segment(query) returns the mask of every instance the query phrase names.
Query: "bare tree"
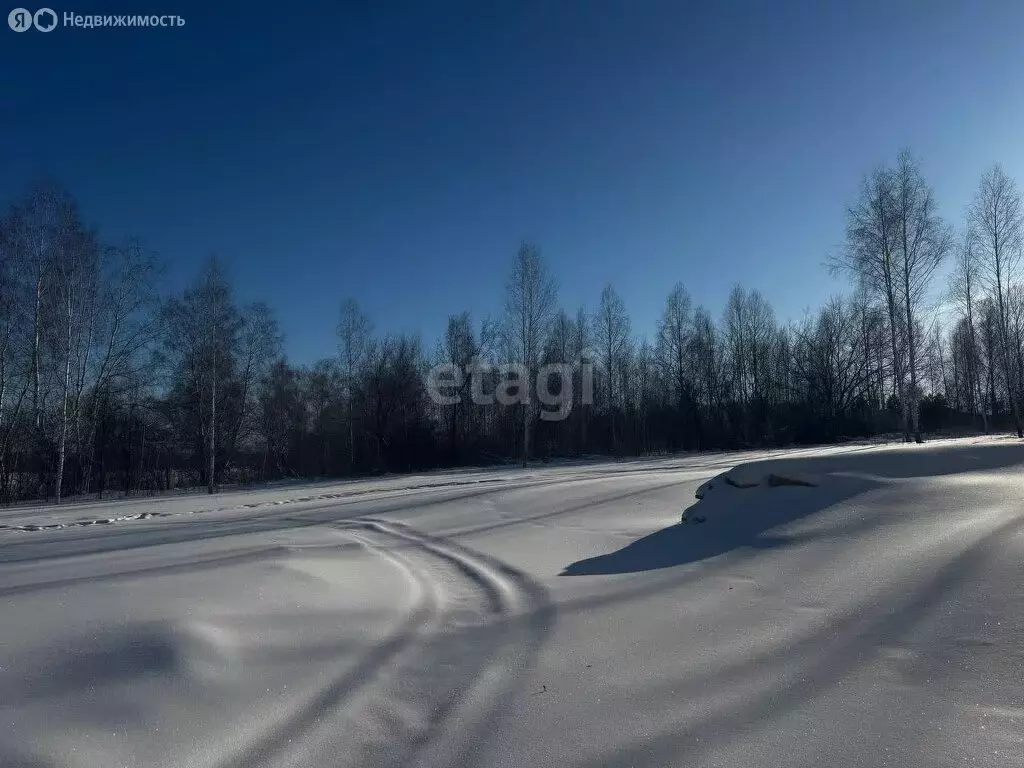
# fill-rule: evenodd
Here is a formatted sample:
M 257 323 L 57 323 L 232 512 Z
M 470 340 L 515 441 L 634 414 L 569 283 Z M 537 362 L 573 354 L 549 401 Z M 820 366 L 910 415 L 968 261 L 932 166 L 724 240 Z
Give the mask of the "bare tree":
M 692 303 L 689 295 L 682 283 L 678 281 L 668 295 L 657 329 L 657 340 L 656 353 L 663 375 L 672 388 L 675 396 L 675 405 L 680 419 L 685 419 L 692 388 L 691 383 L 690 346 L 693 330 Z M 676 431 L 680 430 L 684 425 L 676 424 Z M 685 439 L 684 435 L 679 437 Z
M 105 255 L 103 288 L 99 300 L 96 334 L 97 343 L 96 364 L 89 383 L 92 393 L 87 433 L 84 439 L 88 447 L 87 466 L 83 481 L 83 492 L 89 492 L 95 458 L 94 450 L 99 404 L 115 383 L 149 379 L 153 373 L 149 355 L 160 328 L 153 314 L 159 304 L 156 283 L 162 269 L 154 254 L 146 250 L 138 240 L 130 239 L 120 246 L 106 249 Z
M 617 443 L 616 428 L 616 395 L 615 382 L 617 374 L 621 374 L 621 365 L 627 350 L 631 326 L 623 301 L 615 291 L 612 285 L 608 283 L 602 291 L 597 314 L 595 320 L 600 348 L 604 366 L 605 392 L 605 405 L 609 416 L 611 447 L 614 452 Z
M 449 315 L 443 345 L 443 357 L 445 362 L 456 367 L 461 373 L 471 369 L 474 362 L 480 354 L 480 346 L 476 339 L 469 312 L 463 312 L 457 315 Z M 469 376 L 462 376 L 458 400 L 449 407 L 449 449 L 454 462 L 460 461 L 461 435 L 469 432 L 472 428 L 470 422 L 474 409 L 466 403 L 470 400 L 471 379 Z
M 419 338 L 412 336 L 386 336 L 374 347 L 365 372 L 365 387 L 367 391 L 368 411 L 377 452 L 377 468 L 394 467 L 408 472 L 413 466 L 414 449 L 425 432 L 425 411 L 426 397 L 424 382 L 426 372 Z
M 749 401 L 747 366 L 748 368 L 747 356 L 748 344 L 745 336 L 748 324 L 745 316 L 746 306 L 746 293 L 741 285 L 735 284 L 731 290 L 722 319 L 731 377 L 731 388 L 741 408 L 745 410 Z
M 949 295 L 958 306 L 965 324 L 966 338 L 965 372 L 969 405 L 972 414 L 980 410 L 984 432 L 989 432 L 988 419 L 983 397 L 980 370 L 980 357 L 976 335 L 974 312 L 979 290 L 979 268 L 973 232 L 968 228 L 963 235 L 949 279 L 948 287 Z
M 692 366 L 696 374 L 702 404 L 707 412 L 721 416 L 724 393 L 724 354 L 721 337 L 717 330 L 710 314 L 705 307 L 700 306 L 693 312 L 693 332 L 689 346 L 689 358 L 693 361 Z
M 978 191 L 969 208 L 968 221 L 979 259 L 988 276 L 994 295 L 998 317 L 998 337 L 1011 408 L 1018 437 L 1024 437 L 1024 432 L 1019 409 L 1019 387 L 1012 370 L 1009 345 L 1007 293 L 1020 259 L 1022 240 L 1024 236 L 1024 205 L 1016 184 L 1003 170 L 1000 165 L 995 165 L 983 174 Z
M 264 460 L 261 475 L 265 477 L 267 458 L 271 458 L 276 471 L 287 476 L 295 476 L 297 472 L 293 457 L 298 453 L 297 449 L 306 426 L 308 414 L 303 401 L 302 380 L 304 372 L 291 368 L 284 359 L 279 359 L 270 368 L 264 380 L 259 394 L 260 410 L 260 428 L 264 441 Z
M 900 401 L 904 438 L 909 441 L 910 430 L 909 411 L 905 388 L 905 346 L 901 341 L 901 332 L 906 322 L 902 305 L 897 261 L 901 238 L 900 228 L 896 213 L 897 190 L 893 171 L 880 167 L 863 180 L 858 201 L 847 210 L 846 247 L 830 260 L 833 270 L 849 273 L 861 287 L 880 299 L 887 311 L 893 379 L 893 389 Z
M 894 174 L 894 216 L 897 229 L 897 243 L 896 254 L 898 261 L 899 301 L 905 314 L 906 342 L 910 381 L 910 388 L 906 397 L 915 442 L 922 443 L 919 419 L 919 394 L 916 325 L 921 322 L 920 313 L 933 277 L 951 248 L 952 238 L 950 229 L 937 214 L 937 208 L 932 189 L 926 184 L 918 164 L 908 150 L 900 152 Z
M 236 391 L 237 405 L 228 424 L 229 432 L 225 441 L 228 450 L 233 453 L 241 440 L 255 428 L 259 411 L 258 394 L 258 384 L 268 376 L 272 365 L 281 354 L 282 340 L 276 318 L 269 305 L 263 302 L 256 302 L 245 307 L 241 314 L 240 330 L 237 341 L 236 364 Z
M 947 335 L 944 331 L 942 324 L 936 319 L 926 339 L 922 339 L 923 343 L 921 368 L 925 378 L 930 382 L 930 389 L 933 395 L 942 395 L 946 400 L 948 405 L 955 388 L 950 376 L 950 357 L 947 347 L 947 339 L 952 338 L 952 334 Z
M 71 372 L 81 370 L 78 392 L 83 386 L 92 346 L 99 287 L 99 246 L 94 234 L 82 229 L 73 210 L 69 209 L 55 257 L 54 271 L 56 276 L 54 283 L 55 296 L 60 319 L 60 338 L 53 358 L 59 360 L 60 398 L 60 419 L 55 487 L 55 501 L 59 504 L 62 498 L 68 442 L 69 419 L 76 418 L 81 398 L 77 397 L 72 405 L 73 378 Z M 70 414 L 73 405 L 75 412 Z
M 809 406 L 819 417 L 827 429 L 841 423 L 849 416 L 857 399 L 862 393 L 870 375 L 869 361 L 862 353 L 864 338 L 860 328 L 861 319 L 858 310 L 839 298 L 833 298 L 821 309 L 816 317 L 808 319 L 794 331 L 796 340 L 793 359 L 796 376 Z
M 232 423 L 233 414 L 245 404 L 240 402 L 236 376 L 237 348 L 243 320 L 233 301 L 231 289 L 222 266 L 215 257 L 206 262 L 197 281 L 180 297 L 169 300 L 162 312 L 163 344 L 169 367 L 172 400 L 179 415 L 179 430 L 195 447 L 195 454 L 200 460 L 200 472 L 210 494 L 216 492 L 218 463 L 223 463 L 223 457 L 218 459 L 218 447 Z
M 60 270 L 66 266 L 68 249 L 81 228 L 74 202 L 66 192 L 53 183 L 42 183 L 32 187 L 23 199 L 13 206 L 4 226 L 5 254 L 15 266 L 16 281 L 13 288 L 18 298 L 18 336 L 26 339 L 28 375 L 39 489 L 45 489 L 54 435 L 51 429 L 47 403 L 51 395 L 58 399 L 63 393 L 61 366 L 67 363 L 67 307 L 60 294 Z M 62 408 L 57 415 L 56 433 L 61 433 L 68 414 Z
M 367 361 L 372 351 L 372 323 L 363 312 L 355 299 L 349 298 L 342 303 L 339 322 L 337 329 L 339 340 L 339 350 L 346 393 L 346 412 L 348 432 L 348 455 L 350 472 L 356 464 L 356 448 L 354 411 L 355 383 L 360 369 Z
M 778 337 L 774 311 L 769 303 L 758 290 L 751 290 L 746 295 L 746 310 L 744 314 L 747 328 L 744 335 L 747 341 L 748 349 L 751 399 L 762 408 L 772 385 L 771 377 L 772 371 L 771 363 L 773 355 L 773 346 Z
M 1012 283 L 1007 291 L 1006 301 L 1008 320 L 1008 337 L 1012 355 L 1011 364 L 1013 370 L 1012 379 L 1019 384 L 1024 380 L 1024 287 L 1019 283 Z
M 546 363 L 565 363 L 571 361 L 574 353 L 573 344 L 575 330 L 573 321 L 564 310 L 559 310 L 554 318 L 544 357 Z
M 641 341 L 634 356 L 635 384 L 632 394 L 633 406 L 637 415 L 637 451 L 642 454 L 648 452 L 648 423 L 650 406 L 653 399 L 653 387 L 656 364 L 655 350 L 646 338 Z
M 588 393 L 584 393 L 584 384 L 592 385 L 592 380 L 584 375 L 584 366 L 592 366 L 593 361 L 589 359 L 590 351 L 593 335 L 592 322 L 584 307 L 578 307 L 572 328 L 572 345 L 573 359 L 577 365 L 577 371 L 574 383 L 574 396 L 579 401 L 575 411 L 579 425 L 580 444 L 581 448 L 588 446 L 588 425 L 591 414 Z
M 877 297 L 861 282 L 850 301 L 850 308 L 858 314 L 861 339 L 860 345 L 866 368 L 871 373 L 865 385 L 865 398 L 877 411 L 884 411 L 886 407 L 887 358 L 886 357 L 888 326 L 884 309 L 876 303 Z
M 14 221 L 10 217 L 0 220 L 0 486 L 6 499 L 8 475 L 8 456 L 31 380 L 27 358 L 27 340 L 23 335 L 27 313 L 27 294 L 23 289 L 23 282 L 20 278 L 21 265 L 18 261 L 19 254 Z
M 557 287 L 536 247 L 524 242 L 519 249 L 506 285 L 505 308 L 505 340 L 514 362 L 522 364 L 526 373 L 523 409 L 523 462 L 528 461 L 531 455 L 531 435 L 536 411 L 534 383 L 545 340 L 557 310 Z
M 772 355 L 771 347 L 777 336 L 774 313 L 769 304 L 758 291 L 748 291 L 741 285 L 737 284 L 732 288 L 723 317 L 723 323 L 730 367 L 732 388 L 737 394 L 743 428 L 743 439 L 748 441 L 765 437 L 760 431 L 764 425 L 765 407 L 765 396 L 770 384 L 768 380 Z

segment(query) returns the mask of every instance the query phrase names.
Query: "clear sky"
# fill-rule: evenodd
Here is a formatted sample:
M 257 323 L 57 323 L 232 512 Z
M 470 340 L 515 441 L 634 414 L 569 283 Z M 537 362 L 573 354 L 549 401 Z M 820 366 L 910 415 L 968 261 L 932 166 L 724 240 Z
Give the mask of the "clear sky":
M 50 33 L 0 31 L 1 198 L 11 199 L 38 177 L 55 177 L 79 199 L 86 218 L 112 239 L 135 234 L 171 262 L 170 288 L 181 288 L 211 252 L 226 260 L 242 300 L 265 298 L 276 308 L 292 359 L 305 362 L 334 353 L 338 305 L 345 296 L 357 297 L 382 331 L 420 331 L 430 347 L 451 313 L 469 309 L 476 318 L 500 311 L 504 279 L 520 239 L 536 241 L 558 278 L 563 305 L 592 307 L 609 280 L 620 290 L 638 332 L 651 332 L 668 290 L 678 279 L 717 316 L 734 281 L 762 290 L 782 320 L 796 319 L 844 286 L 821 267 L 843 238 L 843 213 L 864 173 L 909 145 L 921 159 L 945 214 L 958 225 L 983 169 L 997 160 L 1024 183 L 1024 2 L 655 2 L 651 0 L 504 0 L 270 4 L 150 0 L 116 3 L 80 2 L 55 12 L 180 14 L 186 26 L 166 29 L 57 29 Z

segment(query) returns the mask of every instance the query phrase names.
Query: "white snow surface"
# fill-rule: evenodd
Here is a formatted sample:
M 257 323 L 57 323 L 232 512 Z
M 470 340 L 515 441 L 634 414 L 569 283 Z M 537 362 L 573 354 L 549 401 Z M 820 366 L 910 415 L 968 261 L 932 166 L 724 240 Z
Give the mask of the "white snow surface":
M 216 495 L 2 510 L 0 535 L 0 764 L 3 768 L 330 766 L 623 766 L 1024 766 L 1024 443 L 1004 437 L 913 444 L 703 455 L 519 469 L 449 472 Z M 816 487 L 735 487 L 720 481 L 725 472 L 742 484 L 771 474 L 812 479 Z

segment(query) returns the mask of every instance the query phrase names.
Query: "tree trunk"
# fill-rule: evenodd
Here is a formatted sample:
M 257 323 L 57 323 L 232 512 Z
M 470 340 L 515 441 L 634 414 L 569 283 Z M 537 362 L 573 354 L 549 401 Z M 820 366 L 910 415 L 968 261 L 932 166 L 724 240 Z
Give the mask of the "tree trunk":
M 1004 302 L 1001 276 L 997 269 L 997 294 L 1000 318 L 1000 344 L 1007 387 L 1007 396 L 1011 409 L 1018 438 L 1024 438 L 1024 428 L 1022 424 L 1017 400 L 1016 383 L 1010 363 L 1008 344 L 1008 324 Z
M 211 412 L 209 438 L 208 488 L 208 494 L 215 494 L 215 455 L 216 433 L 216 359 L 214 359 L 211 393 Z
M 530 458 L 531 442 L 531 420 L 531 404 L 529 400 L 523 404 L 523 464 L 527 464 Z
M 34 310 L 34 324 L 32 348 L 32 367 L 34 423 L 37 430 L 42 430 L 42 420 L 40 404 L 40 377 L 41 357 L 40 353 L 41 335 L 42 275 L 40 275 L 36 282 Z
M 886 284 L 890 331 L 893 360 L 893 373 L 895 380 L 893 390 L 900 399 L 902 427 L 905 442 L 909 442 L 909 414 L 906 395 L 904 388 L 904 376 L 897 338 L 897 311 L 889 269 L 889 256 L 885 255 L 887 273 Z
M 988 434 L 989 430 L 987 415 L 984 403 L 984 394 L 982 388 L 981 378 L 978 374 L 978 350 L 973 318 L 972 299 L 969 282 L 967 292 L 967 318 L 970 348 L 969 384 L 972 401 L 977 396 L 977 406 L 981 414 L 984 434 Z
M 60 505 L 61 501 L 66 452 L 68 417 L 68 406 L 71 366 L 72 316 L 71 302 L 68 300 L 67 313 L 67 324 L 66 355 L 63 388 L 62 393 L 61 428 L 59 442 L 57 474 L 56 472 L 55 503 Z
M 351 383 L 348 398 L 348 424 L 349 454 L 348 458 L 349 464 L 349 474 L 352 475 L 355 471 L 355 450 L 354 431 L 353 408 L 351 388 Z
M 905 289 L 905 305 L 907 328 L 908 360 L 910 371 L 910 384 L 906 399 L 910 414 L 911 427 L 914 435 L 914 441 L 919 444 L 923 443 L 920 427 L 916 361 L 916 351 L 914 330 L 910 302 L 909 277 L 904 277 L 907 282 Z

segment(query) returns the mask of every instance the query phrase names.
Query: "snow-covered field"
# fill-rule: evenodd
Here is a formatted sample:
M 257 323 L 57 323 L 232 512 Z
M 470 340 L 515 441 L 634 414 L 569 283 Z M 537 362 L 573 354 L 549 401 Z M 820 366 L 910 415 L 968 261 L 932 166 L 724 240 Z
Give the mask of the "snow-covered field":
M 1024 752 L 1024 443 L 994 438 L 930 443 L 924 446 L 846 447 L 449 473 L 182 498 L 0 510 L 0 766 L 8 767 L 463 766 L 1023 766 Z M 767 474 L 808 479 L 815 487 L 767 485 Z M 717 476 L 699 503 L 695 490 Z

